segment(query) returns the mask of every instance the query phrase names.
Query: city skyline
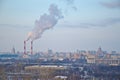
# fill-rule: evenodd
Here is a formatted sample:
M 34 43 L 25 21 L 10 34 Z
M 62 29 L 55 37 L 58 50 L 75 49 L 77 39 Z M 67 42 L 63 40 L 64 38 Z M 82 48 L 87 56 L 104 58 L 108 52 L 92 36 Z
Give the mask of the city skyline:
M 5 1 L 1 0 L 0 3 L 0 52 L 5 51 L 10 51 L 13 46 L 16 48 L 16 51 L 23 51 L 24 41 L 27 37 L 27 34 L 34 29 L 36 20 L 39 20 L 40 16 L 44 14 L 44 13 L 48 14 L 48 10 L 50 5 L 53 4 L 57 5 L 57 7 L 61 10 L 63 17 L 63 18 L 59 20 L 55 26 L 53 28 L 46 31 L 42 34 L 40 38 L 34 41 L 34 51 L 45 51 L 49 49 L 51 49 L 55 51 L 74 51 L 78 49 L 81 50 L 97 50 L 97 49 L 100 45 L 104 51 L 105 50 L 109 52 L 114 50 L 118 52 L 120 52 L 120 35 L 119 37 L 120 31 L 120 14 L 119 16 L 120 10 L 120 1 L 118 0 L 83 0 L 85 1 L 77 0 L 53 0 L 55 1 L 47 0 L 29 0 L 22 0 L 18 1 L 14 0 L 7 0 Z M 30 41 L 28 41 L 27 44 L 27 49 L 30 50 Z

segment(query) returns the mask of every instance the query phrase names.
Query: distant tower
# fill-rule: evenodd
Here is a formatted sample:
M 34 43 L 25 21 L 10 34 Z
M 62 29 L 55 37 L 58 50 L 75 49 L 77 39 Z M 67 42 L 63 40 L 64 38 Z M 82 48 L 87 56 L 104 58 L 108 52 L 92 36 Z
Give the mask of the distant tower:
M 15 53 L 15 50 L 14 45 L 11 52 L 14 53 Z
M 100 46 L 97 51 L 97 55 L 102 55 L 103 53 L 102 49 L 101 48 Z
M 50 49 L 48 49 L 48 54 L 53 54 L 53 51 Z
M 97 53 L 101 53 L 102 51 L 101 47 L 99 47 L 97 51 Z

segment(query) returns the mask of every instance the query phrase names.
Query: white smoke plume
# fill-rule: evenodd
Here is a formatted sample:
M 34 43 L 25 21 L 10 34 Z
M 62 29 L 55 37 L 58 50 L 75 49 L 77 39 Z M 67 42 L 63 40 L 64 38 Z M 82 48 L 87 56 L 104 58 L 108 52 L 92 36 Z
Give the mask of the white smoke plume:
M 35 21 L 35 26 L 33 30 L 34 31 L 29 32 L 28 35 L 27 42 L 30 38 L 32 41 L 37 39 L 40 38 L 44 31 L 49 29 L 53 27 L 57 24 L 58 20 L 62 18 L 63 17 L 60 9 L 58 9 L 57 5 L 53 4 L 51 4 L 48 10 L 49 12 L 49 14 L 44 14 L 40 16 L 40 19 Z

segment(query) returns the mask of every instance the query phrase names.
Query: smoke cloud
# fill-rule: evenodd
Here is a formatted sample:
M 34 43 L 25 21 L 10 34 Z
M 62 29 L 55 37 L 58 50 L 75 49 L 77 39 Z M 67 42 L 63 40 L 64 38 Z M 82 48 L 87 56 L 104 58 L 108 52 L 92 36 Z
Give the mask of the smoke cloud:
M 68 5 L 69 3 L 69 5 L 74 3 L 74 0 L 63 0 L 67 2 Z
M 74 5 L 75 0 L 59 0 L 65 2 L 67 5 L 68 6 L 72 9 L 76 11 L 77 11 L 77 7 Z
M 59 19 L 63 18 L 62 14 L 60 9 L 58 9 L 57 5 L 53 4 L 51 4 L 48 10 L 49 12 L 49 14 L 46 14 L 46 13 L 40 16 L 40 19 L 35 21 L 35 26 L 33 30 L 34 31 L 29 32 L 28 35 L 27 41 L 31 39 L 32 41 L 37 39 L 40 38 L 44 31 L 45 31 L 55 26 L 57 23 Z

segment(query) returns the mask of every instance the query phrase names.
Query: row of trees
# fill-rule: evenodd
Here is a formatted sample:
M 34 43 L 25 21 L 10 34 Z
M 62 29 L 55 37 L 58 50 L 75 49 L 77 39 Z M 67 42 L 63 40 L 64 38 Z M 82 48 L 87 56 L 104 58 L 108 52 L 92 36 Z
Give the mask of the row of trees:
M 6 77 L 5 69 L 3 65 L 0 65 L 0 80 L 7 80 Z

